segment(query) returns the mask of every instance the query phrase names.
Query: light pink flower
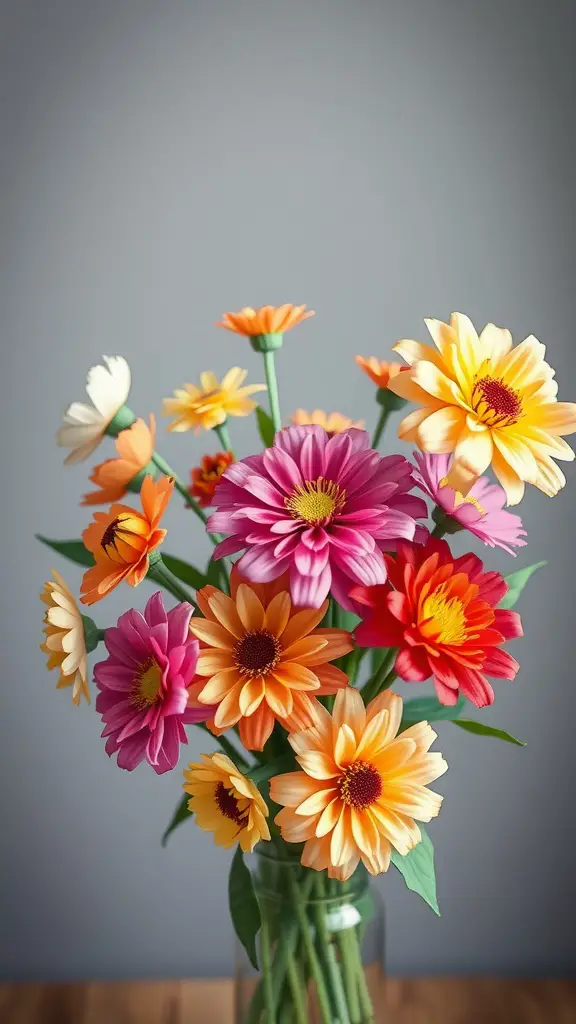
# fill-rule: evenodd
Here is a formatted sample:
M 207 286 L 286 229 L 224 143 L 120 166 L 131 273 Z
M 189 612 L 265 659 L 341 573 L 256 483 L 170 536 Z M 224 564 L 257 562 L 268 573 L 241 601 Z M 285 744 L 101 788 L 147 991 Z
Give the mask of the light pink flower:
M 191 605 L 182 602 L 167 613 L 164 608 L 161 593 L 157 592 L 148 600 L 144 613 L 131 609 L 120 617 L 116 626 L 106 630 L 105 644 L 109 654 L 108 659 L 95 665 L 94 675 L 99 691 L 95 706 L 105 724 L 102 735 L 108 737 L 105 750 L 109 755 L 118 752 L 118 766 L 131 771 L 145 758 L 159 775 L 176 766 L 179 756 L 181 743 L 187 743 L 184 725 L 205 720 L 214 714 L 214 707 L 189 707 L 189 689 L 195 674 L 199 648 L 198 640 L 189 633 L 189 624 L 193 609 Z
M 526 542 L 523 538 L 527 536 L 519 516 L 505 510 L 506 495 L 502 487 L 492 483 L 488 477 L 480 477 L 465 497 L 443 483 L 449 471 L 451 456 L 447 455 L 413 452 L 418 468 L 413 473 L 416 484 L 431 497 L 444 512 L 491 547 L 497 546 L 515 556 L 514 547 L 526 546 Z
M 208 530 L 230 535 L 215 548 L 215 558 L 246 549 L 237 567 L 248 580 L 267 583 L 289 570 L 292 600 L 298 606 L 319 607 L 330 591 L 343 607 L 352 607 L 347 593 L 354 584 L 377 585 L 386 581 L 386 567 L 382 552 L 394 550 L 398 539 L 413 539 L 417 532 L 426 535 L 414 518 L 427 515 L 424 501 L 408 493 L 414 485 L 411 466 L 403 456 L 383 457 L 371 449 L 367 432 L 353 428 L 330 437 L 322 426 L 292 426 L 278 432 L 273 446 L 260 455 L 251 456 L 226 469 L 213 499 L 217 510 L 209 517 Z

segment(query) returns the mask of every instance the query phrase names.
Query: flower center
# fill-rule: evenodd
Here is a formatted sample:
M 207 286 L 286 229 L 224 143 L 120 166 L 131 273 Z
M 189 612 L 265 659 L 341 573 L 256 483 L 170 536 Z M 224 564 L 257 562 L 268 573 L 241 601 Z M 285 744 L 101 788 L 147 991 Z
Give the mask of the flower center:
M 382 780 L 380 774 L 374 766 L 364 761 L 357 761 L 347 767 L 339 782 L 340 798 L 347 804 L 358 810 L 363 810 L 378 799 L 382 792 Z
M 471 405 L 479 419 L 488 426 L 509 426 L 517 422 L 522 413 L 522 403 L 517 392 L 501 378 L 497 378 L 487 375 L 475 381 L 471 399 Z
M 242 674 L 252 676 L 265 674 L 275 668 L 279 662 L 281 651 L 281 646 L 277 638 L 265 628 L 246 632 L 236 644 L 234 650 L 234 658 L 236 666 Z
M 422 609 L 422 618 L 419 626 L 421 634 L 428 638 L 434 638 L 436 642 L 448 645 L 460 645 L 464 643 L 467 637 L 467 621 L 464 606 L 458 597 L 448 597 L 443 584 L 437 590 L 425 599 Z
M 321 476 L 314 481 L 307 481 L 302 485 L 295 487 L 290 496 L 285 499 L 286 506 L 292 516 L 312 526 L 326 525 L 336 514 L 342 510 L 346 500 L 346 492 L 336 483 Z
M 141 666 L 138 674 L 134 680 L 130 701 L 136 707 L 143 710 L 155 704 L 160 695 L 162 680 L 162 672 L 155 660 L 151 658 Z
M 224 783 L 220 781 L 216 786 L 214 796 L 218 808 L 223 816 L 233 821 L 241 828 L 245 826 L 247 822 L 247 816 L 245 812 L 241 811 L 237 799 L 230 790 L 225 787 Z
M 479 513 L 482 516 L 486 515 L 486 511 L 476 498 L 473 495 L 469 494 L 465 496 L 459 491 L 455 491 L 454 494 L 455 508 L 464 503 L 468 503 L 473 505 Z M 448 478 L 446 476 L 439 481 L 439 487 L 442 488 L 448 486 Z
M 122 550 L 118 550 L 118 542 L 123 541 L 129 545 L 133 544 L 135 535 L 143 535 L 146 528 L 143 521 L 140 517 L 125 514 L 117 517 L 111 521 L 104 531 L 100 542 L 100 546 L 109 558 L 114 561 L 123 560 L 123 556 L 126 555 L 126 546 Z

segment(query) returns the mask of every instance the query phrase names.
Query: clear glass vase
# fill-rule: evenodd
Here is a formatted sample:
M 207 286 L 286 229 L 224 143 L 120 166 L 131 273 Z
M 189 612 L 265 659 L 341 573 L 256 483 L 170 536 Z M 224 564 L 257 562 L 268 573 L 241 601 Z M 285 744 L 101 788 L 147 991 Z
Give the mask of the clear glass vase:
M 242 946 L 237 948 L 235 1006 L 236 1024 L 368 1024 L 375 1020 L 376 1007 L 380 1012 L 383 998 L 384 912 L 380 897 L 370 884 L 366 872 L 361 867 L 346 883 L 328 879 L 327 874 L 302 867 L 297 859 L 267 852 L 255 856 L 253 876 L 262 919 L 258 942 L 258 972 L 253 968 Z

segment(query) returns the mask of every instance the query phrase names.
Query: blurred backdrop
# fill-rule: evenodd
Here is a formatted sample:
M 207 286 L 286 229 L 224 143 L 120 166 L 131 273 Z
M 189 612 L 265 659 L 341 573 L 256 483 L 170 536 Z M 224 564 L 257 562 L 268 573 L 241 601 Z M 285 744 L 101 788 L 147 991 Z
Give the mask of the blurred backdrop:
M 78 537 L 90 516 L 79 504 L 90 466 L 64 469 L 53 439 L 63 407 L 84 395 L 85 371 L 105 353 L 126 355 L 133 371 L 132 407 L 140 414 L 159 413 L 162 398 L 205 368 L 247 367 L 252 383 L 263 380 L 260 360 L 245 341 L 212 326 L 223 310 L 264 303 L 307 302 L 318 315 L 288 337 L 279 359 L 283 414 L 317 405 L 375 423 L 373 388 L 352 362 L 355 353 L 388 355 L 395 339 L 424 337 L 423 316 L 447 318 L 452 308 L 509 327 L 518 341 L 531 332 L 547 343 L 564 400 L 576 398 L 574 324 L 574 6 L 567 0 L 355 0 L 209 0 L 5 0 L 0 4 L 2 457 L 1 775 L 0 973 L 15 978 L 223 975 L 231 970 L 233 945 L 226 896 L 228 855 L 197 828 L 182 828 L 163 851 L 159 839 L 180 793 L 180 772 L 159 778 L 145 766 L 126 774 L 106 757 L 94 708 L 77 710 L 43 668 L 39 590 L 54 564 L 77 590 L 81 573 L 33 541 L 35 530 L 57 537 Z M 523 666 L 516 683 L 497 683 L 497 700 L 484 719 L 529 741 L 525 750 L 473 737 L 441 722 L 438 746 L 449 759 L 443 813 L 430 829 L 437 851 L 440 921 L 393 873 L 378 880 L 388 908 L 388 964 L 392 972 L 566 973 L 575 967 L 574 778 L 574 474 L 568 467 L 569 488 L 552 501 L 531 490 L 521 508 L 530 543 L 515 560 L 488 552 L 488 566 L 510 570 L 543 558 L 551 563 L 528 588 L 520 606 L 528 636 L 512 646 Z M 195 519 L 172 501 L 167 548 L 198 564 L 209 552 Z M 162 435 L 160 448 L 182 475 L 216 444 L 214 436 Z M 99 626 L 109 626 L 130 600 L 142 608 L 150 589 L 117 592 L 94 609 Z M 233 422 L 235 450 L 247 455 L 257 443 L 253 422 Z M 206 740 L 191 729 L 186 761 L 206 750 Z M 399 448 L 391 429 L 385 447 Z

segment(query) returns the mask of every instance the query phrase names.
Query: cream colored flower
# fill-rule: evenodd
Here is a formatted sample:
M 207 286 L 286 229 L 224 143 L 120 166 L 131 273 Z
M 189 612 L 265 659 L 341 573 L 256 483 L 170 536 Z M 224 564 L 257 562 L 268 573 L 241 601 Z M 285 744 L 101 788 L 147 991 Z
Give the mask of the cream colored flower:
M 106 366 L 98 365 L 90 368 L 87 379 L 86 390 L 93 405 L 75 401 L 68 408 L 63 417 L 63 422 L 57 434 L 57 445 L 71 449 L 64 463 L 71 464 L 85 460 L 97 447 L 109 424 L 128 398 L 131 381 L 130 367 L 122 356 L 102 356 Z
M 318 425 L 323 427 L 331 436 L 335 434 L 340 433 L 351 428 L 364 429 L 364 420 L 355 421 L 338 412 L 327 413 L 324 410 L 316 409 L 311 412 L 298 408 L 291 417 L 291 423 L 295 425 Z
M 90 704 L 90 695 L 87 680 L 87 656 L 83 621 L 82 616 L 75 599 L 64 581 L 57 572 L 53 570 L 54 580 L 45 583 L 40 598 L 48 606 L 44 619 L 45 642 L 41 646 L 41 650 L 48 655 L 47 669 L 58 668 L 60 672 L 57 688 L 73 687 L 72 698 L 75 705 L 79 706 L 82 695 Z

